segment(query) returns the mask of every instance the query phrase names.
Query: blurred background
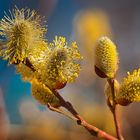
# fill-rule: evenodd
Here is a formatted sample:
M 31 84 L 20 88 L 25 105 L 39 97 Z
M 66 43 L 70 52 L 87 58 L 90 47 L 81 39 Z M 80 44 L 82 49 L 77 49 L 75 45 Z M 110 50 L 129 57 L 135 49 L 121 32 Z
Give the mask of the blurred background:
M 112 116 L 106 104 L 106 99 L 103 91 L 104 91 L 105 80 L 99 78 L 95 75 L 94 70 L 93 48 L 96 41 L 100 36 L 109 36 L 117 45 L 120 58 L 120 64 L 117 76 L 118 81 L 121 82 L 127 71 L 131 72 L 135 69 L 139 68 L 140 64 L 140 27 L 139 29 L 140 21 L 140 1 L 138 0 L 82 0 L 0 0 L 0 18 L 4 17 L 4 11 L 11 9 L 16 5 L 19 8 L 27 7 L 31 9 L 35 9 L 41 16 L 45 16 L 47 21 L 48 29 L 46 37 L 49 41 L 53 40 L 55 35 L 65 36 L 68 41 L 75 40 L 79 47 L 80 51 L 84 58 L 81 72 L 75 83 L 67 85 L 64 89 L 60 91 L 64 98 L 70 101 L 84 118 L 89 122 L 115 136 L 115 133 Z M 0 60 L 0 140 L 73 140 L 77 139 L 84 140 L 89 140 L 98 139 L 91 136 L 83 128 L 76 125 L 76 123 L 56 113 L 49 111 L 46 107 L 42 106 L 31 97 L 30 84 L 22 81 L 20 76 L 15 73 L 15 66 L 8 66 L 7 62 Z M 140 140 L 140 103 L 133 103 L 126 107 L 119 106 L 118 112 L 121 124 L 122 132 L 126 140 Z

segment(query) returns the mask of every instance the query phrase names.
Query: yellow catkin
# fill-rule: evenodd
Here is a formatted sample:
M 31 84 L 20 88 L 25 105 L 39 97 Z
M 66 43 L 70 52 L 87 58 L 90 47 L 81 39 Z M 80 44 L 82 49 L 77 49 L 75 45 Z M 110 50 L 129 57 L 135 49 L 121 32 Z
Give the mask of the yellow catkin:
M 118 95 L 117 93 L 117 97 L 116 97 L 118 101 L 120 100 L 122 101 L 123 99 L 128 101 L 131 102 L 139 102 L 140 100 L 140 69 L 136 70 L 135 69 L 131 75 L 128 71 L 128 75 L 126 78 L 125 77 L 123 82 L 120 86 L 120 90 Z
M 54 107 L 58 107 L 60 106 L 60 102 L 58 98 L 54 95 L 50 89 L 43 84 L 34 79 L 33 81 L 32 79 L 32 96 L 40 103 L 44 105 L 47 105 L 48 103 Z
M 34 42 L 34 47 L 29 50 L 28 58 L 32 64 L 35 70 L 38 69 L 42 70 L 41 69 L 41 68 L 46 66 L 46 61 L 47 53 L 49 52 L 48 43 L 44 41 L 39 41 L 35 43 Z
M 24 64 L 20 64 L 16 66 L 16 72 L 20 74 L 21 74 L 22 78 L 22 80 L 30 82 L 31 81 L 35 78 L 36 78 L 36 72 L 31 70 L 31 69 Z
M 101 37 L 97 42 L 95 48 L 95 65 L 99 70 L 105 74 L 107 78 L 113 78 L 118 68 L 118 55 L 115 44 L 107 37 Z
M 51 43 L 49 45 L 49 49 L 47 54 L 46 55 L 46 64 L 44 68 L 42 67 L 40 72 L 39 79 L 41 82 L 47 85 L 51 88 L 57 88 L 57 86 L 63 84 L 61 85 L 71 82 L 73 82 L 76 77 L 77 79 L 80 69 L 80 65 L 78 61 L 82 60 L 81 59 L 81 56 L 79 52 L 78 53 L 78 48 L 75 42 L 74 42 L 70 45 L 68 45 L 65 38 L 63 37 L 58 37 L 56 36 L 55 40 Z
M 0 36 L 4 38 L 5 38 L 5 43 L 0 48 L 0 56 L 4 58 L 3 59 L 7 60 L 8 58 L 10 64 L 11 63 L 18 63 L 23 62 L 26 57 L 28 56 L 28 49 L 34 47 L 34 43 L 39 41 L 44 40 L 44 33 L 46 32 L 46 28 L 45 27 L 40 25 L 41 19 L 41 18 L 34 10 L 32 11 L 29 9 L 23 9 L 25 8 L 19 9 L 17 7 L 11 11 L 8 11 L 11 13 L 8 15 L 5 13 L 4 19 L 3 17 L 0 21 Z
M 67 43 L 65 38 L 63 37 L 57 37 L 57 35 L 55 39 L 52 43 L 48 44 L 47 43 L 42 41 L 35 43 L 34 44 L 35 47 L 30 49 L 29 50 L 28 58 L 32 65 L 35 70 L 36 71 L 33 71 L 25 65 L 23 64 L 18 65 L 17 68 L 17 73 L 20 73 L 22 76 L 23 80 L 31 82 L 30 81 L 35 78 L 36 79 L 47 86 L 52 89 L 59 89 L 63 88 L 66 84 L 67 83 L 72 82 L 77 78 L 80 71 L 80 62 L 82 58 L 78 50 L 78 48 L 76 44 L 76 42 L 72 42 L 69 46 Z
M 35 78 L 39 78 L 38 72 L 39 73 L 41 73 L 42 67 L 45 67 L 46 65 L 46 53 L 48 53 L 49 49 L 47 43 L 43 41 L 38 41 L 40 42 L 34 43 L 34 48 L 30 48 L 28 56 L 28 62 L 29 60 L 32 65 L 32 68 L 34 69 L 29 68 L 28 66 L 23 63 L 21 63 L 18 65 L 16 65 L 16 72 L 21 74 L 23 80 L 26 81 L 30 82 L 31 80 Z

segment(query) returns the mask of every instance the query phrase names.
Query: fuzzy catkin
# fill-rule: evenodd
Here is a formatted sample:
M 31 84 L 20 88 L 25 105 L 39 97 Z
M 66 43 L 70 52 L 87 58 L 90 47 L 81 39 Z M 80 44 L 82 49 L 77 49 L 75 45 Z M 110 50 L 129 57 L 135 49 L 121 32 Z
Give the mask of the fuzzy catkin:
M 43 84 L 39 82 L 35 79 L 33 80 L 32 81 L 32 96 L 40 103 L 44 105 L 47 105 L 48 103 L 52 105 L 54 107 L 58 107 L 60 106 L 60 102 L 58 98 L 54 95 L 50 89 Z
M 37 67 L 40 68 L 36 70 L 40 71 L 39 73 L 39 81 L 43 83 L 48 86 L 52 89 L 59 89 L 65 85 L 67 83 L 73 82 L 75 79 L 76 78 L 77 78 L 80 71 L 80 62 L 82 57 L 81 56 L 78 50 L 78 48 L 75 42 L 74 42 L 69 45 L 68 44 L 65 38 L 60 36 L 61 37 L 58 37 L 56 36 L 54 41 L 53 42 L 49 44 L 49 50 L 46 54 L 46 59 L 44 67 Z
M 96 67 L 102 72 L 106 75 L 106 78 L 113 78 L 118 68 L 118 55 L 115 44 L 107 37 L 101 37 L 97 42 L 95 48 L 95 67 Z
M 136 70 L 135 69 L 131 75 L 128 71 L 128 76 L 125 78 L 124 78 L 123 82 L 120 86 L 120 90 L 118 95 L 117 93 L 117 98 L 116 96 L 118 102 L 121 101 L 126 100 L 130 102 L 140 102 L 140 69 Z
M 14 63 L 18 64 L 17 63 L 25 62 L 25 58 L 29 56 L 28 55 L 29 49 L 34 47 L 34 43 L 35 43 L 39 41 L 43 41 L 45 35 L 46 29 L 45 27 L 40 25 L 41 19 L 41 18 L 34 10 L 32 11 L 29 9 L 23 9 L 25 8 L 19 9 L 16 6 L 16 8 L 12 10 L 12 13 L 10 10 L 9 17 L 7 13 L 1 21 L 0 19 L 0 36 L 4 38 L 5 38 L 5 44 L 1 46 L 0 47 L 0 56 L 3 57 L 4 60 L 9 60 L 10 65 L 11 64 Z

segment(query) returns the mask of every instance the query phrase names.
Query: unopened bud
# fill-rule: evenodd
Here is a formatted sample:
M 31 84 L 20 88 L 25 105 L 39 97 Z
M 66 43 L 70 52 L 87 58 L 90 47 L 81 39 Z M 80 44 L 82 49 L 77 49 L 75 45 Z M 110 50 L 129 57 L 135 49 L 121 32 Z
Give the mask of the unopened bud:
M 95 68 L 96 68 L 95 70 L 98 76 L 99 76 L 102 78 L 113 78 L 115 75 L 118 68 L 118 55 L 115 44 L 107 37 L 101 37 L 97 42 L 96 46 L 95 47 Z M 101 74 L 102 73 L 101 75 L 99 74 L 99 70 Z M 98 68 L 98 72 L 97 70 Z
M 106 83 L 106 85 L 105 85 L 104 93 L 105 93 L 107 100 L 107 102 L 110 107 L 113 106 L 115 100 L 118 93 L 119 92 L 119 84 L 117 80 L 114 80 L 114 97 L 113 96 L 111 88 L 108 82 Z M 115 103 L 117 103 L 115 102 Z M 114 99 L 113 98 L 114 98 Z

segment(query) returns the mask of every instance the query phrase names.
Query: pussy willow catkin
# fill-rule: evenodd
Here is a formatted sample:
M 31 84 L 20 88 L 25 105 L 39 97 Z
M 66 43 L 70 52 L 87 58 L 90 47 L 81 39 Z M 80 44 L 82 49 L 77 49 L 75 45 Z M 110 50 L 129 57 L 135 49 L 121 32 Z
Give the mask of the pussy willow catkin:
M 104 78 L 113 78 L 116 73 L 116 72 L 118 68 L 118 55 L 115 44 L 107 37 L 101 37 L 97 42 L 95 48 L 95 68 L 99 69 L 100 72 L 104 73 Z M 97 73 L 99 76 L 98 72 Z
M 128 71 L 128 76 L 125 78 L 124 79 L 122 84 L 120 84 L 120 87 L 119 94 L 117 94 L 116 99 L 118 103 L 123 105 L 123 102 L 140 102 L 140 69 L 136 70 L 135 69 L 131 75 Z
M 54 95 L 50 89 L 43 84 L 39 82 L 35 79 L 31 81 L 32 85 L 32 96 L 40 103 L 44 105 L 47 105 L 48 103 L 52 105 L 54 107 L 59 107 L 60 105 L 59 99 Z
M 25 8 L 19 9 L 17 7 L 11 11 L 9 16 L 6 14 L 2 20 L 1 18 L 0 25 L 0 36 L 1 36 L 6 39 L 4 40 L 5 42 L 0 48 L 0 54 L 3 58 L 4 59 L 9 60 L 9 63 L 17 63 L 24 62 L 26 57 L 28 57 L 28 55 L 29 49 L 35 47 L 34 44 L 36 42 L 44 40 L 44 33 L 46 32 L 46 28 L 45 27 L 40 25 L 41 19 L 41 18 L 34 10 L 32 11 L 29 9 L 23 9 Z

